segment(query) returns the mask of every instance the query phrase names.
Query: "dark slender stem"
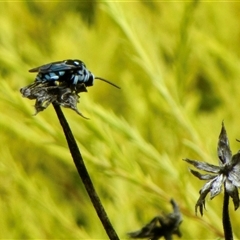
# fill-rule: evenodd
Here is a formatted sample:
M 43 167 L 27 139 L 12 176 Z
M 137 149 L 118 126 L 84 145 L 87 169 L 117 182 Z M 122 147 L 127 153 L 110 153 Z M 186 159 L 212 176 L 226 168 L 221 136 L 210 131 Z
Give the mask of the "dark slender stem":
M 111 240 L 119 240 L 119 238 L 114 229 L 110 221 L 96 192 L 90 177 L 87 170 L 80 152 L 74 137 L 69 126 L 67 121 L 59 105 L 53 103 L 54 108 L 57 114 L 59 120 L 64 132 L 73 160 L 80 176 L 89 196 L 96 211 L 102 223 L 107 234 Z
M 233 237 L 231 223 L 230 219 L 228 206 L 229 204 L 229 195 L 226 191 L 225 186 L 224 188 L 224 194 L 223 211 L 223 216 L 222 220 L 224 232 L 225 240 L 233 240 Z

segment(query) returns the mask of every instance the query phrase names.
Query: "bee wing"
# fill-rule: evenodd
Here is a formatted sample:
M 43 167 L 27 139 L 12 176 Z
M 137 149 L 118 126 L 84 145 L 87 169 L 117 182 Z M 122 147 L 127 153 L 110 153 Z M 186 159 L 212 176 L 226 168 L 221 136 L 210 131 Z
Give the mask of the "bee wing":
M 29 72 L 35 72 L 44 73 L 55 72 L 69 70 L 77 69 L 81 67 L 81 65 L 79 64 L 76 65 L 76 61 L 74 60 L 63 60 L 65 61 L 60 61 L 54 62 L 37 67 L 29 70 Z

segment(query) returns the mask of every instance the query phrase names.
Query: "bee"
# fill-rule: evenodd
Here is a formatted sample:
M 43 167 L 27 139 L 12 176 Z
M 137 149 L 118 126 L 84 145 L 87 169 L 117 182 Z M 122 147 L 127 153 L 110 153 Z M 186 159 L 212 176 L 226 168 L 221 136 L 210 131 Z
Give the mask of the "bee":
M 84 84 L 85 87 L 93 86 L 94 82 L 94 79 L 98 79 L 107 83 L 117 88 L 119 88 L 118 86 L 111 82 L 107 80 L 100 77 L 95 77 L 93 73 L 88 70 L 83 62 L 79 60 L 75 60 L 67 59 L 69 60 L 58 61 L 49 63 L 29 70 L 30 73 L 36 72 L 38 73 L 35 80 L 37 82 L 43 82 L 41 83 L 49 82 L 53 82 L 53 83 L 57 81 L 60 83 L 65 82 L 63 83 L 68 83 L 71 85 L 75 86 L 79 84 Z

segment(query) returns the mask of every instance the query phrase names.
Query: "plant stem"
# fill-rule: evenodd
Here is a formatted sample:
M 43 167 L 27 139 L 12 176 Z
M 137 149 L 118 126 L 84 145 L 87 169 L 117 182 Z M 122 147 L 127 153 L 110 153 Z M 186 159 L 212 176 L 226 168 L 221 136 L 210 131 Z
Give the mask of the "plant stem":
M 224 232 L 225 240 L 233 240 L 233 237 L 231 223 L 229 213 L 228 207 L 229 203 L 229 195 L 226 190 L 224 186 L 224 194 L 223 211 L 223 216 L 222 220 Z
M 97 194 L 94 187 L 85 165 L 79 149 L 66 119 L 59 105 L 53 103 L 54 108 L 57 114 L 59 120 L 64 132 L 73 160 L 80 176 L 88 194 L 97 213 L 110 240 L 119 240 L 119 238 L 114 229 L 111 223 Z

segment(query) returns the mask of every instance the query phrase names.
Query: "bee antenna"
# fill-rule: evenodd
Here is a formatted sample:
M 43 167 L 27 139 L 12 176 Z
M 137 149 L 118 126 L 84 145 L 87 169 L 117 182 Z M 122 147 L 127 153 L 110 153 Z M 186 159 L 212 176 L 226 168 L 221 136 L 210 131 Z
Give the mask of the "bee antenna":
M 107 83 L 119 89 L 122 89 L 120 87 L 109 81 L 100 77 L 95 77 L 95 79 L 98 79 Z

